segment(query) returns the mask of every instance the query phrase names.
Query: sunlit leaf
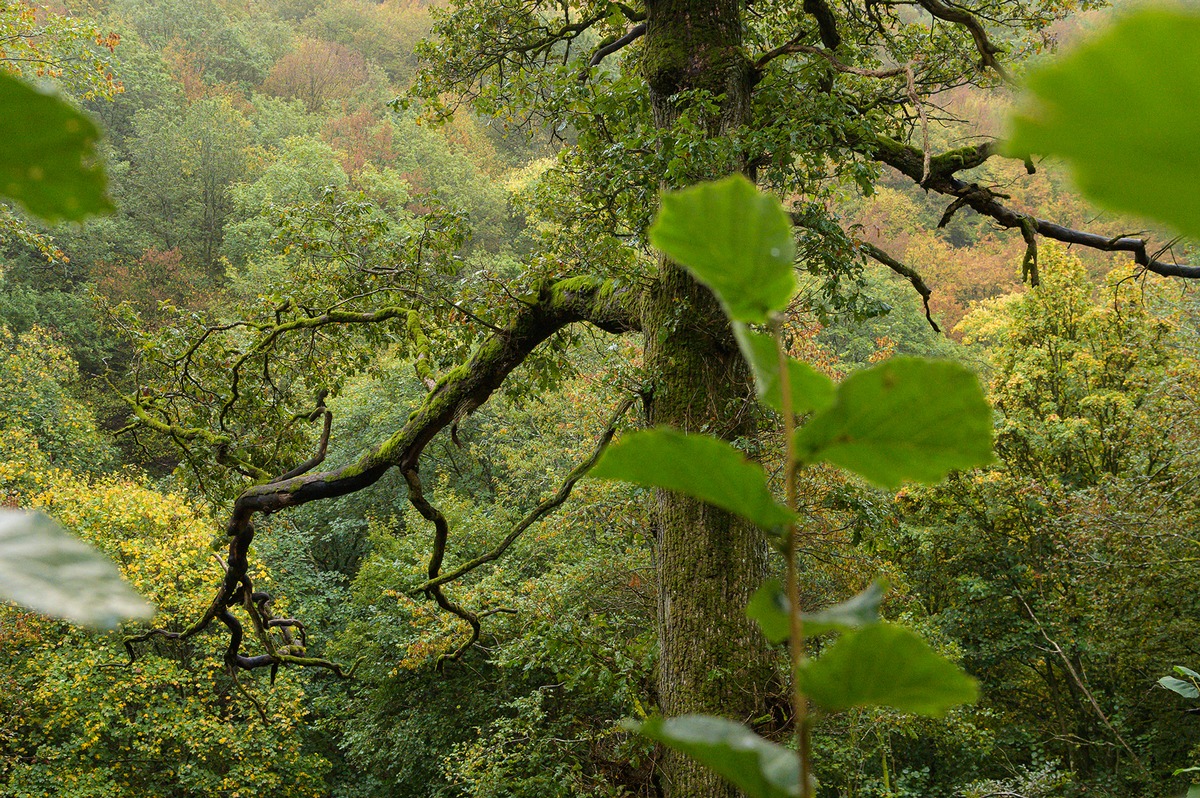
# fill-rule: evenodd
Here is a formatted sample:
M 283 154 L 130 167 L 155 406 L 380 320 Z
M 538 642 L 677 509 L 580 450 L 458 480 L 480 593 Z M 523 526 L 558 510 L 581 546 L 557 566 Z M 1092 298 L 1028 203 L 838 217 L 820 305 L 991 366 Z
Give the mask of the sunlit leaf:
M 671 259 L 686 267 L 720 299 L 730 317 L 737 321 L 760 323 L 767 321 L 770 313 L 786 308 L 796 287 L 793 263 L 795 252 L 792 226 L 778 199 L 760 192 L 742 175 L 734 175 L 716 182 L 704 183 L 681 191 L 663 194 L 659 215 L 649 231 L 650 242 Z
M 592 477 L 629 482 L 647 487 L 656 487 L 683 493 L 739 515 L 768 530 L 777 529 L 791 522 L 794 516 L 789 510 L 777 503 L 767 487 L 766 475 L 760 466 L 747 460 L 743 454 L 728 444 L 710 436 L 682 433 L 665 427 L 626 435 L 618 444 L 609 447 L 591 472 Z
M 122 578 L 116 566 L 102 554 L 73 536 L 43 513 L 3 510 L 0 514 L 0 600 L 13 601 L 25 607 L 89 627 L 113 628 L 122 620 L 150 618 L 154 610 Z
M 1183 234 L 1200 238 L 1200 153 L 1196 145 L 1200 135 L 1200 14 L 1179 9 L 1148 8 L 1126 16 L 1099 36 L 1029 76 L 1027 83 L 1032 96 L 1022 112 L 1013 117 L 1008 151 L 1018 155 L 1035 154 L 1060 156 L 1070 162 L 1079 188 L 1098 204 L 1167 222 Z
M 992 414 L 974 373 L 956 363 L 908 358 L 894 358 L 852 375 L 840 384 L 834 406 L 813 418 L 796 433 L 797 454 L 808 463 L 827 461 L 852 471 L 884 487 L 895 488 L 905 481 L 936 483 L 953 470 L 984 465 L 992 461 Z
M 783 413 L 779 360 L 775 341 L 771 336 L 755 333 L 744 324 L 734 322 L 733 329 L 741 352 L 751 367 L 759 397 L 768 406 Z M 826 409 L 834 403 L 835 385 L 830 379 L 806 364 L 789 357 L 787 361 L 793 413 L 807 413 Z
M 46 220 L 79 220 L 91 214 L 110 212 L 113 207 L 105 192 L 106 180 L 103 170 L 96 160 L 96 145 L 100 134 L 94 123 L 58 96 L 35 88 L 0 70 L 0 196 L 15 199 L 32 213 Z
M 628 724 L 629 728 L 684 754 L 727 779 L 751 798 L 792 798 L 799 795 L 799 761 L 794 751 L 766 740 L 742 725 L 726 719 L 701 715 L 688 715 L 665 720 L 657 716 L 639 724 Z
M 887 589 L 886 582 L 876 581 L 863 591 L 847 600 L 813 613 L 802 613 L 803 633 L 806 637 L 835 631 L 844 632 L 878 622 L 879 618 L 878 610 Z M 747 607 L 747 616 L 756 621 L 769 641 L 779 643 L 790 638 L 789 602 L 779 580 L 768 580 L 753 595 Z
M 940 716 L 954 706 L 975 701 L 978 694 L 977 683 L 952 663 L 934 651 L 912 631 L 894 624 L 877 623 L 844 634 L 818 658 L 804 663 L 800 672 L 802 689 L 813 702 L 829 710 L 845 710 L 853 707 L 886 706 L 915 714 Z

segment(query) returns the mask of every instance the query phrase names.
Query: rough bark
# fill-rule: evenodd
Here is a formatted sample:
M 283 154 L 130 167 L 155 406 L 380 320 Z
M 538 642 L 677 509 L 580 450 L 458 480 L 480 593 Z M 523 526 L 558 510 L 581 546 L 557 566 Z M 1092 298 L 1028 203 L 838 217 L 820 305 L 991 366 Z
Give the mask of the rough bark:
M 662 491 L 656 494 L 659 668 L 657 678 L 659 705 L 666 716 L 705 712 L 746 722 L 763 714 L 764 694 L 773 669 L 763 639 L 744 614 L 746 603 L 765 576 L 768 552 L 761 532 L 738 518 L 687 497 Z M 735 344 L 727 321 L 712 294 L 675 265 L 663 260 L 644 307 L 643 330 L 646 341 L 646 364 L 654 382 L 648 421 L 692 432 L 706 431 L 728 440 L 753 434 L 752 389 L 748 372 Z M 728 0 L 661 0 L 649 3 L 643 66 L 657 126 L 669 127 L 685 109 L 677 98 L 680 91 L 701 89 L 722 98 L 718 112 L 705 122 L 715 138 L 748 120 L 752 67 L 741 46 L 741 3 Z M 739 793 L 723 780 L 681 756 L 666 751 L 662 761 L 662 788 L 668 798 L 725 798 Z M 735 154 L 728 163 L 700 164 L 691 179 L 711 178 L 743 167 Z

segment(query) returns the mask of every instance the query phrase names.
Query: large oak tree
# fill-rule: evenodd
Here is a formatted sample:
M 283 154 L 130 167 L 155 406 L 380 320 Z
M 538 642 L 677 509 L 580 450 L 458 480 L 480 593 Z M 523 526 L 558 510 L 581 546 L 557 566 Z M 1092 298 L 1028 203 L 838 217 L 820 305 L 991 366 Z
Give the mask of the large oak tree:
M 866 260 L 891 268 L 928 296 L 920 274 L 876 247 L 857 243 L 828 211 L 827 197 L 850 186 L 868 187 L 886 167 L 947 198 L 946 219 L 970 209 L 1025 238 L 1028 278 L 1036 283 L 1039 237 L 1132 254 L 1148 271 L 1196 277 L 1197 269 L 1155 260 L 1142 239 L 1069 229 L 1009 206 L 1002 195 L 971 180 L 971 171 L 996 155 L 992 141 L 934 153 L 927 144 L 942 92 L 968 83 L 994 88 L 1009 80 L 1008 66 L 1046 44 L 1042 31 L 1069 10 L 1066 2 L 903 0 L 876 1 L 680 0 L 545 2 L 538 0 L 463 0 L 441 14 L 412 97 L 431 119 L 464 107 L 560 142 L 557 163 L 528 204 L 541 235 L 521 272 L 485 265 L 466 275 L 444 254 L 459 242 L 444 214 L 384 219 L 377 205 L 337 195 L 282 217 L 281 232 L 304 257 L 265 297 L 272 300 L 247 320 L 210 325 L 191 345 L 145 347 L 143 365 L 161 387 L 130 398 L 138 424 L 171 435 L 196 457 L 201 446 L 243 483 L 229 513 L 227 570 L 210 606 L 195 624 L 170 636 L 191 636 L 219 619 L 230 631 L 226 665 L 242 669 L 297 664 L 341 667 L 305 656 L 294 644 L 295 619 L 276 619 L 251 583 L 248 566 L 255 516 L 362 490 L 393 468 L 405 476 L 412 505 L 435 530 L 427 581 L 417 589 L 471 625 L 473 642 L 485 613 L 458 605 L 444 592 L 453 580 L 492 555 L 443 573 L 442 560 L 452 528 L 421 484 L 419 463 L 426 446 L 532 365 L 551 362 L 581 326 L 643 337 L 645 352 L 640 393 L 645 423 L 752 440 L 756 423 L 749 377 L 715 298 L 676 266 L 647 252 L 643 235 L 660 190 L 739 171 L 780 193 L 791 204 L 807 286 L 800 301 L 816 313 L 857 308 Z M 774 668 L 764 642 L 743 611 L 766 571 L 768 548 L 760 531 L 713 507 L 662 491 L 653 501 L 658 587 L 658 706 L 667 716 L 699 711 L 751 721 L 763 715 Z M 358 460 L 321 470 L 332 423 L 321 394 L 315 409 L 304 394 L 360 362 L 346 353 L 385 345 L 403 346 L 426 390 L 401 429 L 380 430 L 378 444 Z M 732 788 L 681 759 L 667 757 L 660 780 L 667 796 L 732 796 Z M 302 441 L 294 422 L 325 420 L 317 456 L 279 475 L 281 444 Z M 583 466 L 531 518 L 553 511 L 564 501 Z M 245 641 L 238 608 L 255 629 Z

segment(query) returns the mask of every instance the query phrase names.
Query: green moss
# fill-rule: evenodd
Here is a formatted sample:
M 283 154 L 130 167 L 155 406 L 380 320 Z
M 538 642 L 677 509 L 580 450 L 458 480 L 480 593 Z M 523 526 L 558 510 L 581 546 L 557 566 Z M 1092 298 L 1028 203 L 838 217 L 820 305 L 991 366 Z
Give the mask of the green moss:
M 673 94 L 679 88 L 688 67 L 689 49 L 680 38 L 663 41 L 661 37 L 648 37 L 642 52 L 642 72 L 647 82 L 653 90 L 661 94 Z
M 604 284 L 612 281 L 603 281 L 588 275 L 560 279 L 547 286 L 550 294 L 551 302 L 556 305 L 564 301 L 567 294 L 591 291 L 602 291 Z
M 938 175 L 949 175 L 961 170 L 971 168 L 982 163 L 979 147 L 973 145 L 948 151 L 931 159 L 931 173 Z

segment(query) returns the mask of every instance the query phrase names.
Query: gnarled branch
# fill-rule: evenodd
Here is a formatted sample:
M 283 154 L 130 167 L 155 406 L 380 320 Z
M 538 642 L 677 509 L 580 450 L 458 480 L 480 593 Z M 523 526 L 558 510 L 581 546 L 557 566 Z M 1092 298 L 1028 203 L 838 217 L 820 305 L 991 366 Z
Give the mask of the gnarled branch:
M 277 650 L 269 634 L 271 617 L 255 601 L 249 573 L 249 552 L 255 533 L 254 516 L 258 513 L 268 514 L 316 500 L 350 494 L 377 482 L 389 468 L 398 467 L 406 476 L 416 468 L 419 456 L 428 442 L 466 409 L 477 407 L 487 400 L 509 374 L 542 342 L 571 323 L 586 322 L 613 334 L 638 329 L 640 291 L 607 279 L 574 278 L 544 285 L 536 301 L 523 307 L 508 325 L 484 340 L 467 362 L 443 376 L 410 415 L 404 426 L 360 459 L 329 471 L 289 476 L 249 487 L 236 500 L 226 529 L 229 539 L 227 568 L 206 612 L 180 634 L 154 630 L 125 641 L 132 657 L 134 643 L 159 636 L 180 641 L 204 631 L 214 620 L 220 620 L 230 632 L 225 659 L 229 669 L 277 668 L 281 664 L 317 665 L 344 674 L 338 665 Z M 255 625 L 255 633 L 267 653 L 251 656 L 241 654 L 242 626 L 229 610 L 241 603 Z
M 566 502 L 577 482 L 586 475 L 595 464 L 615 434 L 618 423 L 637 398 L 634 394 L 620 403 L 611 416 L 592 453 L 587 459 L 570 472 L 554 495 L 540 503 L 522 518 L 496 547 L 445 574 L 437 574 L 431 566 L 428 580 L 409 592 L 413 594 L 422 593 L 460 578 L 480 566 L 497 559 L 531 526 Z
M 860 247 L 868 256 L 909 280 L 922 299 L 927 320 L 934 331 L 940 333 L 941 329 L 932 318 L 929 302 L 932 292 L 918 272 L 895 258 L 883 250 L 868 242 L 860 242 Z
M 959 6 L 945 3 L 940 0 L 915 0 L 935 18 L 965 27 L 971 35 L 983 65 L 992 68 L 1005 82 L 1011 82 L 1011 76 L 1003 65 L 995 57 L 1004 50 L 991 42 L 980 20 L 972 14 Z
M 832 51 L 841 45 L 841 37 L 837 29 L 837 20 L 832 10 L 826 0 L 803 0 L 803 10 L 816 20 L 821 40 L 824 45 Z
M 449 534 L 449 526 L 444 514 L 425 497 L 416 466 L 403 471 L 408 487 L 409 502 L 423 518 L 434 524 L 435 530 L 434 544 L 428 565 L 427 573 L 431 581 L 437 576 L 444 557 L 445 549 Z M 481 626 L 477 615 L 449 599 L 442 590 L 440 584 L 432 584 L 425 592 L 434 599 L 438 606 L 465 621 L 471 628 L 469 638 L 449 654 L 444 654 L 438 658 L 437 665 L 439 669 L 446 660 L 457 661 L 478 639 L 481 632 Z
M 879 135 L 874 141 L 873 158 L 891 166 L 925 188 L 957 199 L 946 212 L 967 206 L 1007 228 L 1025 231 L 1031 227 L 1036 234 L 1068 244 L 1079 245 L 1106 252 L 1127 252 L 1133 255 L 1135 262 L 1148 271 L 1164 276 L 1200 279 L 1200 266 L 1161 261 L 1150 253 L 1148 242 L 1143 238 L 1131 236 L 1108 237 L 1067 227 L 1019 212 L 1000 202 L 1000 195 L 974 183 L 969 183 L 955 176 L 956 172 L 980 165 L 995 153 L 995 143 L 985 143 L 948 152 L 931 158 L 928 176 L 922 184 L 924 153 L 918 148 Z

